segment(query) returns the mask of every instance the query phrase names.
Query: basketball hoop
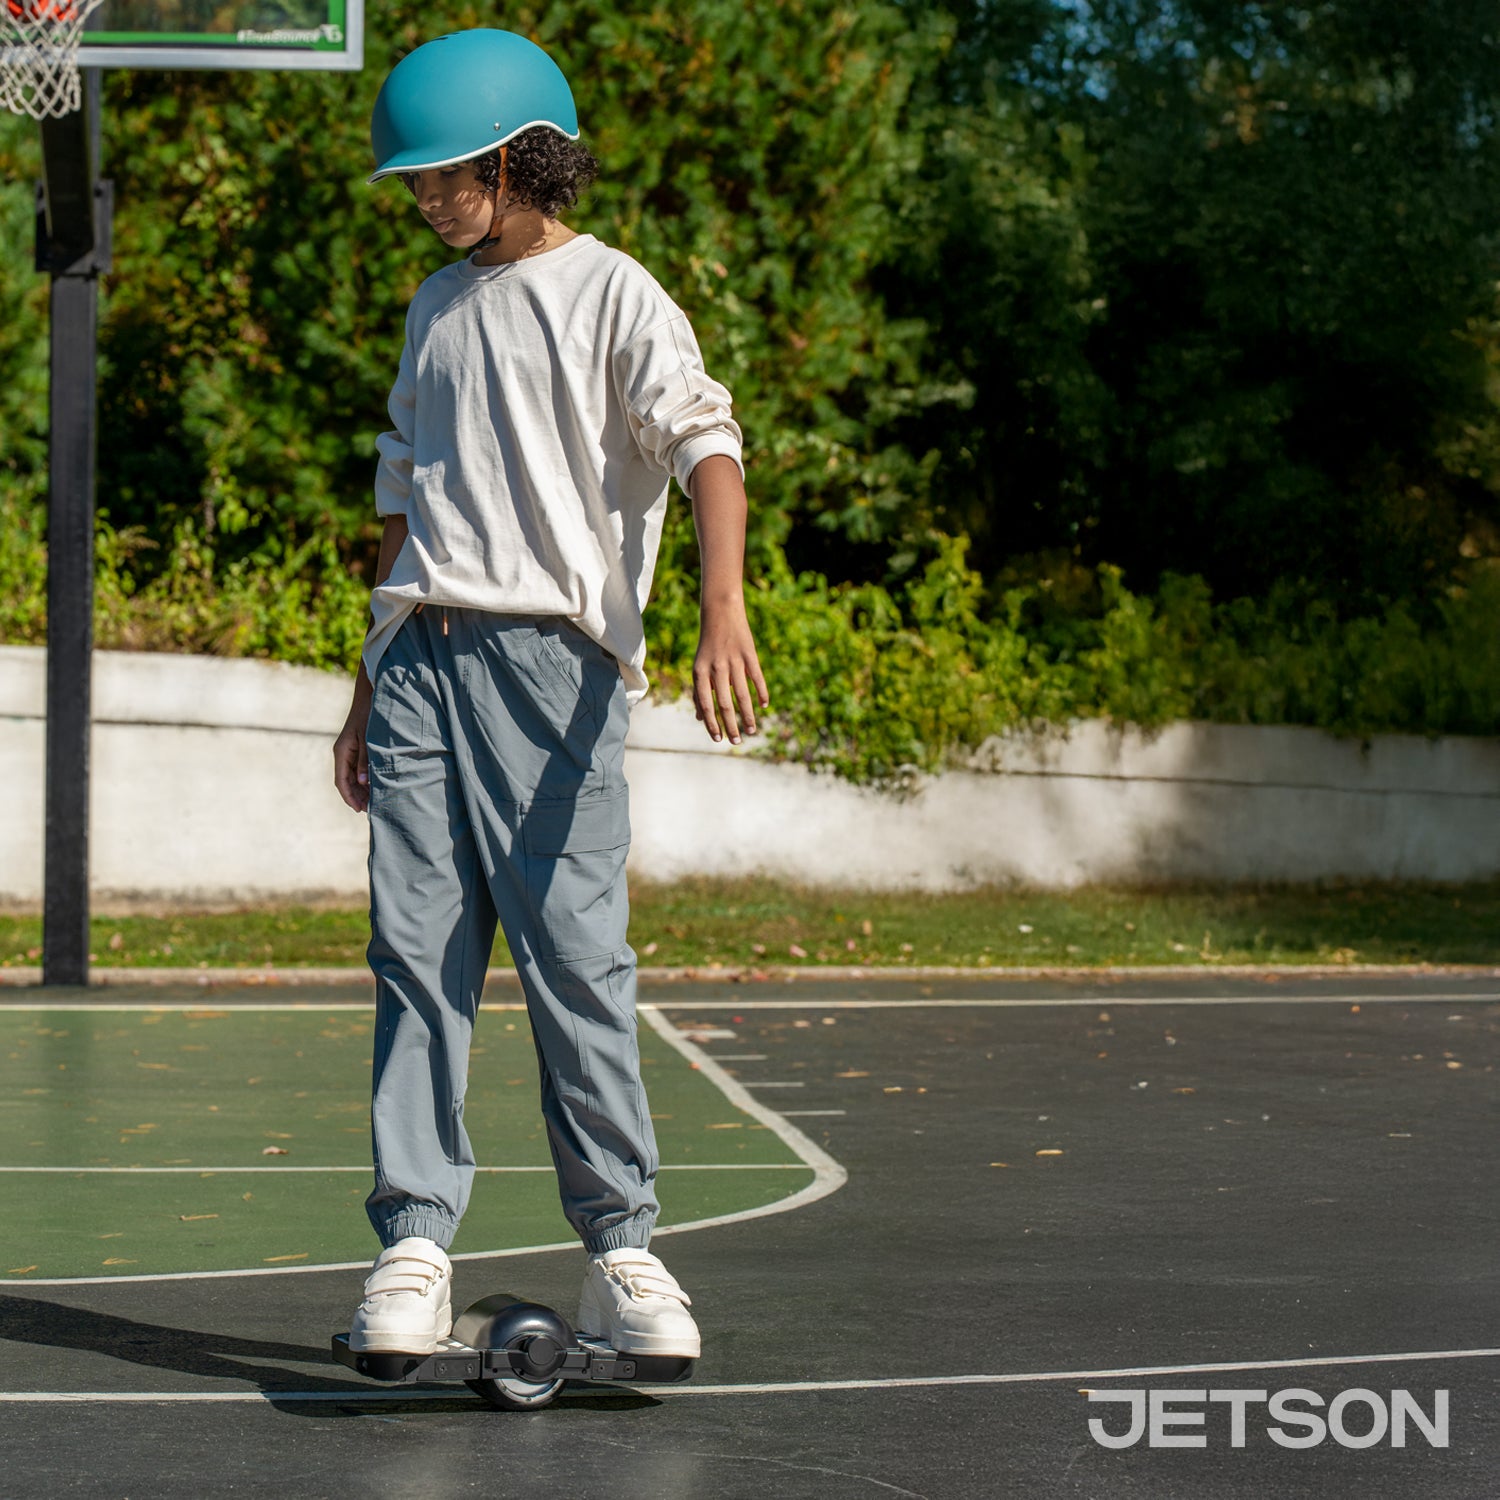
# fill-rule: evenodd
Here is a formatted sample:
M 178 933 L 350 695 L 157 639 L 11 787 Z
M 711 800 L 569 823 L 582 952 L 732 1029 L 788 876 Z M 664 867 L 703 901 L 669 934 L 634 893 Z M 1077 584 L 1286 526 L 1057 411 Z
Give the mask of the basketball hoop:
M 81 101 L 80 77 L 76 60 L 85 21 L 102 0 L 0 0 L 0 106 L 40 121 L 50 116 L 59 117 L 79 109 Z

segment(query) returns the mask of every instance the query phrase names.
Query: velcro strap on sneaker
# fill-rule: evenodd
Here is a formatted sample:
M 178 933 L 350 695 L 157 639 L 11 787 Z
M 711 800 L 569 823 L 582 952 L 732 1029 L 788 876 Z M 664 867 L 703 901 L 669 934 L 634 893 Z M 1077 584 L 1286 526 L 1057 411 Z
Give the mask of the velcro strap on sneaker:
M 382 1255 L 366 1281 L 364 1290 L 367 1296 L 387 1293 L 414 1292 L 425 1295 L 447 1271 L 446 1265 L 428 1257 L 404 1253 L 387 1260 Z
M 617 1259 L 606 1267 L 607 1274 L 636 1298 L 654 1296 L 672 1298 L 686 1306 L 691 1305 L 691 1300 L 672 1275 L 653 1257 L 639 1259 Z

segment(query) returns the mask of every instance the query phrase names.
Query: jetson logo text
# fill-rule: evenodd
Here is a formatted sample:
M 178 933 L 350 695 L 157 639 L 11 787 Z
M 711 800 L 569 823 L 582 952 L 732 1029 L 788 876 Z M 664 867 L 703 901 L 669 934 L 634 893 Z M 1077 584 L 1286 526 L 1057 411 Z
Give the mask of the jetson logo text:
M 1345 1448 L 1406 1447 L 1408 1427 L 1414 1428 L 1434 1448 L 1448 1447 L 1448 1390 L 1434 1391 L 1429 1412 L 1405 1389 L 1392 1390 L 1388 1396 L 1363 1388 L 1344 1390 L 1327 1402 L 1311 1389 L 1291 1388 L 1275 1392 L 1246 1389 L 1089 1390 L 1088 1401 L 1128 1405 L 1129 1413 L 1116 1412 L 1111 1421 L 1096 1417 L 1089 1420 L 1089 1432 L 1097 1443 L 1113 1449 L 1130 1448 L 1145 1439 L 1148 1447 L 1204 1448 L 1212 1445 L 1224 1446 L 1224 1414 L 1227 1410 L 1228 1447 L 1243 1448 L 1252 1423 L 1267 1417 L 1263 1435 L 1284 1448 L 1312 1448 L 1330 1438 Z

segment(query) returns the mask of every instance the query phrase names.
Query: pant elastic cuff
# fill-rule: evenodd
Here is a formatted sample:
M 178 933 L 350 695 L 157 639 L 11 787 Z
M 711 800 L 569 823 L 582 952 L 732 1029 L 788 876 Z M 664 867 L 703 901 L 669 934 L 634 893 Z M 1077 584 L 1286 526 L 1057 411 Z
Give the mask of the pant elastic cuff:
M 591 1256 L 622 1248 L 647 1249 L 656 1217 L 655 1212 L 646 1212 L 601 1230 L 586 1234 L 582 1237 L 585 1251 Z
M 430 1211 L 413 1210 L 400 1213 L 378 1228 L 382 1244 L 387 1249 L 405 1237 L 415 1236 L 431 1239 L 446 1251 L 455 1238 L 457 1226 L 442 1216 Z

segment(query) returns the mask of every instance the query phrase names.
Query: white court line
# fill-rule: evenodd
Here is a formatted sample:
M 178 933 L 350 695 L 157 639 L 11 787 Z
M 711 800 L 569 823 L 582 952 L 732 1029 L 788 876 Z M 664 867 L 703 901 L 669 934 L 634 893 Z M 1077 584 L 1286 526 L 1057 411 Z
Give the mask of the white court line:
M 741 1222 L 803 1207 L 838 1190 L 848 1179 L 847 1169 L 783 1116 L 757 1100 L 708 1053 L 687 1039 L 656 1006 L 641 1006 L 640 1011 L 649 1026 L 727 1097 L 727 1101 L 771 1130 L 814 1174 L 814 1181 L 795 1195 L 758 1208 L 655 1231 L 668 1234 L 675 1229 L 698 1228 Z
M 0 1166 L 0 1173 L 73 1175 L 82 1174 L 182 1174 L 204 1176 L 253 1173 L 372 1173 L 372 1167 L 367 1164 L 356 1166 L 153 1166 Z M 812 1170 L 807 1164 L 800 1162 L 678 1163 L 660 1165 L 659 1171 Z M 514 1165 L 510 1166 L 478 1166 L 473 1169 L 478 1173 L 556 1173 L 553 1166 Z
M 1291 1004 L 1365 1004 L 1500 1003 L 1500 992 L 1349 994 L 1274 993 L 1233 996 L 1157 995 L 1127 997 L 1102 988 L 1099 993 L 1083 997 L 944 998 L 801 1000 L 746 998 L 735 1000 L 661 1000 L 639 1003 L 639 1013 L 671 1011 L 683 1012 L 775 1010 L 836 1010 L 1083 1007 L 1110 1004 L 1118 1006 L 1215 1006 Z M 202 1000 L 187 1002 L 0 1002 L 0 1015 L 10 1012 L 204 1012 L 218 1019 L 239 1013 L 280 1012 L 326 1013 L 361 1012 L 373 1015 L 373 1003 L 336 1001 L 319 1004 L 301 1002 L 214 1003 Z M 524 1003 L 485 1003 L 481 1011 L 524 1012 Z
M 1362 1355 L 1033 1372 L 766 1383 L 652 1386 L 645 1382 L 628 1382 L 629 1387 L 646 1386 L 654 1396 L 678 1398 L 817 1393 L 833 1391 L 878 1391 L 962 1385 L 994 1386 L 1067 1381 L 1097 1381 L 1170 1376 L 1500 1357 L 1500 1347 L 1463 1350 L 1421 1351 Z M 352 1387 L 346 1390 L 298 1392 L 237 1391 L 177 1392 L 0 1392 L 0 1404 L 223 1402 L 273 1404 L 277 1402 L 400 1402 L 462 1399 L 455 1388 L 444 1390 Z
M 1086 997 L 941 998 L 823 1000 L 659 1001 L 641 1005 L 640 1010 L 657 1009 L 691 1012 L 726 1010 L 738 1012 L 753 1010 L 840 1010 L 1087 1007 L 1272 1005 L 1277 1004 L 1333 1004 L 1494 1003 L 1500 1000 L 1500 993 L 1382 994 L 1344 994 L 1338 995 L 1276 994 L 1233 996 L 1129 996 L 1103 991 Z
M 782 1116 L 759 1102 L 704 1051 L 685 1037 L 652 1006 L 639 1007 L 648 1024 L 690 1063 L 691 1067 L 721 1090 L 728 1102 L 771 1130 L 814 1175 L 813 1182 L 796 1192 L 755 1208 L 654 1228 L 653 1238 L 742 1222 L 799 1209 L 839 1189 L 847 1180 L 847 1169 Z M 0 1280 L 0 1286 L 30 1286 L 109 1285 L 127 1283 L 211 1279 L 368 1269 L 369 1260 L 351 1262 L 250 1268 L 202 1272 L 158 1273 L 125 1276 L 77 1277 Z M 450 1257 L 455 1261 L 493 1259 L 557 1251 L 577 1251 L 580 1247 L 577 1238 L 566 1241 L 487 1251 L 468 1252 Z
M 193 1012 L 217 1019 L 240 1013 L 252 1014 L 264 1012 L 298 1012 L 313 1015 L 329 1012 L 359 1012 L 374 1016 L 374 1000 L 354 1001 L 338 1000 L 319 1003 L 308 1001 L 215 1001 L 208 997 L 187 1001 L 160 1001 L 144 1002 L 122 1001 L 29 1001 L 13 1002 L 4 998 L 0 987 L 0 1015 L 10 1012 L 56 1011 L 61 1012 Z M 484 1002 L 479 1009 L 488 1012 L 524 1012 L 527 1008 L 524 1002 Z

